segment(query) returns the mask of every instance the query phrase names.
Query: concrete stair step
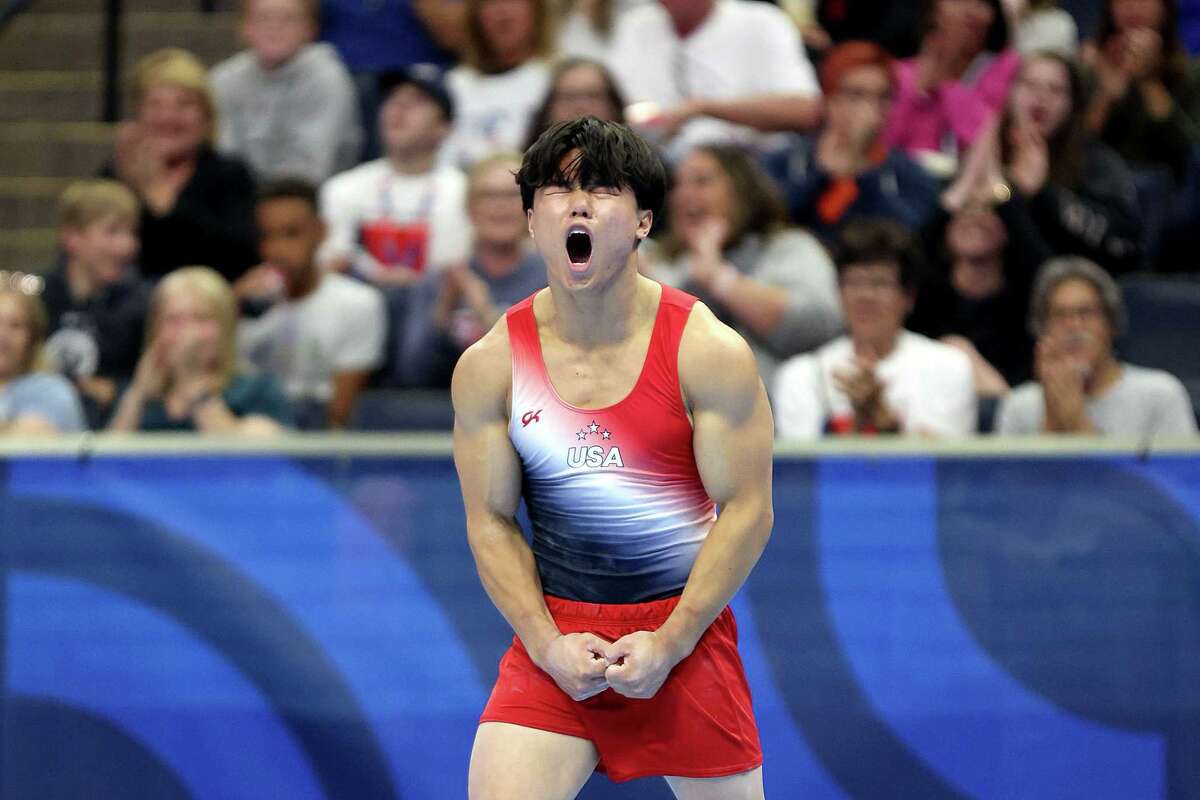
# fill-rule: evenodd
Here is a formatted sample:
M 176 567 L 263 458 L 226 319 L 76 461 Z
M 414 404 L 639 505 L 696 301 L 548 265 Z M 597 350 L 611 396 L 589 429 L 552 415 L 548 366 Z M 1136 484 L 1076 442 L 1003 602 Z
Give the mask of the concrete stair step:
M 0 228 L 6 235 L 13 230 L 55 227 L 58 222 L 58 198 L 71 182 L 71 178 L 0 178 Z
M 103 78 L 99 71 L 62 72 L 17 71 L 13 72 L 0 72 L 0 122 L 50 122 L 99 121 L 102 112 Z
M 0 177 L 31 177 L 70 178 L 94 175 L 105 162 L 110 159 L 115 126 L 97 122 L 59 123 L 20 122 L 0 124 Z
M 104 19 L 100 13 L 46 13 L 28 12 L 16 18 L 0 36 L 0 62 L 7 70 L 58 70 L 66 66 L 81 70 L 98 70 L 103 68 L 102 32 Z M 194 12 L 140 12 L 126 14 L 124 28 L 123 65 L 126 70 L 143 56 L 162 47 L 181 46 L 195 53 L 204 63 L 211 65 L 237 51 L 239 44 L 235 35 L 236 15 L 232 13 L 205 14 Z
M 44 272 L 51 263 L 57 251 L 58 233 L 57 228 L 46 228 L 7 232 L 0 238 L 0 270 L 32 272 Z

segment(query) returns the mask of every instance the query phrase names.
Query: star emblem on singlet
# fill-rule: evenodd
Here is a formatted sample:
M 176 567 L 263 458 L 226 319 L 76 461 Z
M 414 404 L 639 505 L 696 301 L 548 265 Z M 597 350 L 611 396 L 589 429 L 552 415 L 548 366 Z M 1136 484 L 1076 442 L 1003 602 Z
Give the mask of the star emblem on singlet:
M 588 427 L 588 432 L 592 434 L 598 433 L 600 431 L 600 427 L 594 419 Z
M 576 433 L 578 440 L 586 440 L 588 433 L 586 429 L 582 429 Z
M 611 438 L 611 431 L 604 429 L 601 434 L 603 439 L 607 440 Z

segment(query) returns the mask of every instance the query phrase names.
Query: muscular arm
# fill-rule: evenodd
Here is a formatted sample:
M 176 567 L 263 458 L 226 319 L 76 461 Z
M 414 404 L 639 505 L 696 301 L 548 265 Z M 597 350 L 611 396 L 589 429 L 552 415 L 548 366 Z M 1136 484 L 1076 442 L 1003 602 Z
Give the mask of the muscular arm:
M 453 441 L 454 459 L 460 480 L 466 514 L 468 540 L 484 589 L 521 641 L 535 664 L 553 677 L 560 687 L 576 700 L 583 699 L 608 687 L 604 680 L 603 641 L 589 634 L 562 635 L 546 606 L 534 558 L 515 519 L 521 488 L 521 465 L 508 434 L 508 397 L 510 386 L 510 358 L 506 322 L 502 319 L 487 335 L 464 353 L 455 369 L 451 388 L 455 414 Z
M 708 308 L 698 304 L 692 313 L 681 346 L 679 360 L 681 382 L 692 413 L 694 429 L 693 446 L 702 481 L 709 495 L 721 506 L 721 513 L 701 548 L 678 604 L 668 619 L 655 633 L 637 632 L 615 642 L 607 651 L 609 684 L 617 691 L 632 697 L 653 697 L 673 667 L 691 653 L 697 642 L 742 585 L 767 543 L 773 522 L 771 498 L 773 425 L 767 397 L 748 345 L 730 329 L 716 320 Z
M 721 507 L 719 518 L 704 542 L 676 608 L 659 632 L 686 654 L 742 585 L 769 539 L 773 521 L 771 494 L 773 426 L 769 404 L 750 349 L 734 332 L 717 321 L 706 307 L 699 306 L 692 312 L 680 351 L 680 376 L 694 419 L 693 447 L 702 481 L 711 498 Z

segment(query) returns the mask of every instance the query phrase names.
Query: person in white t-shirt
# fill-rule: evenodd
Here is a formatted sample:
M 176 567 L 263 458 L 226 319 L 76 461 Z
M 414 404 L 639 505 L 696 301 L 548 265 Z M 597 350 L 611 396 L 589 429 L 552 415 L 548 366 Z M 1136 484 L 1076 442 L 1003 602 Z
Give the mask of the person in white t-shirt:
M 732 140 L 755 146 L 765 145 L 761 131 L 806 131 L 815 128 L 821 117 L 820 88 L 795 25 L 781 9 L 767 3 L 738 0 L 662 0 L 629 10 L 619 18 L 613 36 L 610 65 L 631 105 L 630 120 L 662 139 L 674 139 L 669 149 L 683 152 L 696 143 Z
M 456 106 L 454 130 L 442 154 L 443 162 L 465 169 L 481 159 L 498 151 L 519 150 L 524 142 L 531 116 L 547 90 L 550 74 L 549 59 L 554 53 L 551 0 L 467 0 L 467 45 L 463 63 L 448 72 L 447 83 Z
M 559 52 L 562 56 L 601 61 L 608 61 L 616 21 L 621 14 L 634 7 L 655 0 L 564 0 L 557 35 Z
M 381 365 L 387 325 L 384 298 L 377 289 L 359 281 L 318 268 L 315 257 L 326 230 L 318 215 L 316 189 L 300 180 L 282 180 L 263 189 L 256 209 L 264 264 L 244 276 L 234 288 L 241 301 L 275 301 L 260 317 L 240 321 L 237 346 L 241 356 L 258 368 L 277 376 L 299 413 L 300 427 L 344 428 L 369 375 Z
M 323 267 L 338 272 L 350 272 L 379 286 L 401 286 L 413 283 L 422 273 L 462 261 L 469 251 L 470 227 L 465 211 L 466 179 L 460 170 L 435 164 L 438 153 L 450 131 L 455 111 L 440 68 L 424 63 L 399 72 L 384 73 L 379 82 L 386 99 L 380 109 L 379 125 L 386 156 L 339 174 L 325 183 L 320 192 L 320 211 L 329 232 L 318 259 Z
M 967 436 L 975 431 L 978 418 L 970 359 L 959 350 L 902 328 L 916 296 L 918 269 L 913 243 L 902 227 L 892 222 L 863 220 L 848 224 L 842 236 L 842 247 L 836 256 L 841 297 L 848 333 L 813 352 L 790 359 L 777 371 L 774 389 L 776 433 L 782 439 L 814 439 L 825 433 L 840 434 L 896 433 L 946 437 Z

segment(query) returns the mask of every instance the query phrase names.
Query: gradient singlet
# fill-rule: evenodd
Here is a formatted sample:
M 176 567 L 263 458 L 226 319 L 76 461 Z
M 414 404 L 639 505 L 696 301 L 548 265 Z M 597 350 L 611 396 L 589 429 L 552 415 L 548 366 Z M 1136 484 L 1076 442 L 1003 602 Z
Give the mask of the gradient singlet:
M 532 527 L 532 548 L 545 594 L 593 603 L 639 603 L 681 593 L 698 552 L 715 519 L 715 507 L 701 483 L 692 448 L 693 429 L 683 405 L 677 368 L 679 343 L 695 298 L 664 285 L 643 368 L 632 391 L 618 403 L 599 409 L 581 409 L 562 401 L 551 383 L 542 355 L 531 296 L 508 311 L 507 322 L 512 354 L 512 404 L 509 433 L 523 466 L 523 493 Z

